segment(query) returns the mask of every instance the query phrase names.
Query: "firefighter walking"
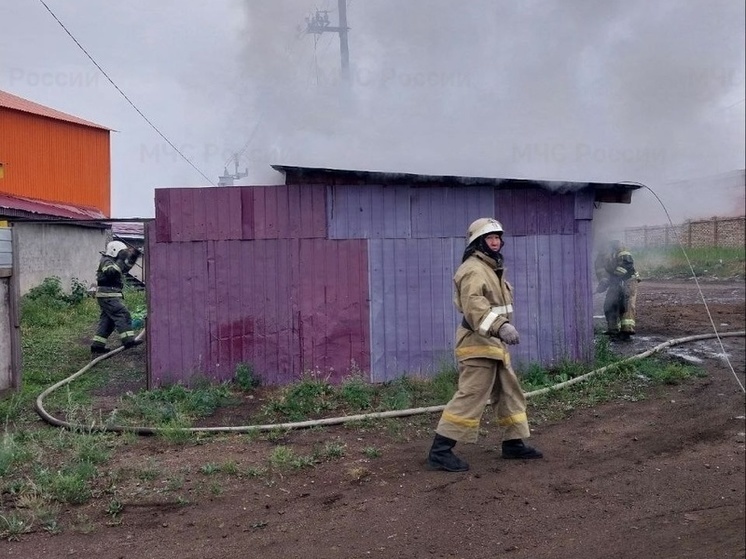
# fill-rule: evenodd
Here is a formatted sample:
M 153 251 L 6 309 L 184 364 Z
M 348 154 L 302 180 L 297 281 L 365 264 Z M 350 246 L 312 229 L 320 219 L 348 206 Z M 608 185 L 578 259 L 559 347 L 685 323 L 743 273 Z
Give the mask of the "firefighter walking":
M 136 340 L 130 313 L 123 301 L 124 276 L 135 264 L 142 253 L 134 247 L 128 248 L 122 241 L 110 241 L 100 260 L 96 275 L 97 279 L 97 287 L 95 296 L 100 308 L 100 317 L 96 333 L 92 340 L 91 349 L 92 354 L 104 354 L 112 350 L 105 346 L 109 336 L 116 330 L 119 334 L 122 344 L 127 349 L 140 344 L 143 340 Z
M 607 324 L 605 334 L 614 339 L 628 341 L 636 332 L 636 301 L 639 275 L 635 269 L 633 258 L 630 251 L 626 249 L 619 240 L 609 242 L 608 249 L 599 253 L 595 261 L 594 267 L 598 281 L 597 293 L 606 292 L 603 308 Z
M 526 400 L 518 379 L 511 366 L 509 351 L 505 345 L 519 344 L 519 334 L 511 322 L 513 314 L 513 301 L 512 288 L 505 278 L 505 270 L 501 253 L 503 229 L 501 223 L 491 218 L 481 218 L 470 224 L 467 234 L 467 247 L 454 277 L 454 303 L 464 317 L 457 329 L 455 351 L 459 371 L 458 390 L 443 410 L 427 460 L 428 466 L 432 469 L 454 472 L 468 471 L 469 465 L 451 451 L 458 442 L 475 443 L 478 437 L 480 422 L 486 406 L 491 401 L 497 417 L 497 423 L 503 429 L 502 457 L 510 459 L 531 459 L 543 457 L 540 451 L 525 444 L 523 439 L 528 438 L 530 433 L 526 412 Z

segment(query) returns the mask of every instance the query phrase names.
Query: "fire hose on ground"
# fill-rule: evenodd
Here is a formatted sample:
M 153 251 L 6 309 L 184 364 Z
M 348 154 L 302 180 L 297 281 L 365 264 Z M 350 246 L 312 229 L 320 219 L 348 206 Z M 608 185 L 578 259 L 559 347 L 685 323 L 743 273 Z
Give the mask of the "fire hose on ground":
M 362 414 L 295 422 L 238 426 L 164 428 L 141 426 L 126 426 L 109 424 L 95 425 L 87 425 L 72 423 L 53 416 L 43 407 L 44 398 L 59 388 L 68 384 L 89 370 L 98 363 L 124 350 L 123 345 L 92 360 L 80 370 L 46 389 L 36 398 L 35 409 L 42 419 L 52 425 L 75 430 L 106 432 L 128 432 L 140 435 L 153 435 L 165 432 L 179 431 L 193 433 L 246 433 L 258 431 L 289 430 L 334 425 L 363 420 L 393 418 L 430 413 L 441 412 L 446 406 L 442 405 Z M 649 356 L 668 348 L 685 343 L 714 338 L 741 337 L 746 336 L 746 331 L 694 335 L 681 338 L 672 339 L 657 345 L 648 350 L 560 383 L 526 393 L 527 398 L 554 391 L 582 382 L 599 373 Z M 144 328 L 135 339 L 141 340 L 145 333 Z M 737 376 L 736 378 L 743 392 L 744 388 Z

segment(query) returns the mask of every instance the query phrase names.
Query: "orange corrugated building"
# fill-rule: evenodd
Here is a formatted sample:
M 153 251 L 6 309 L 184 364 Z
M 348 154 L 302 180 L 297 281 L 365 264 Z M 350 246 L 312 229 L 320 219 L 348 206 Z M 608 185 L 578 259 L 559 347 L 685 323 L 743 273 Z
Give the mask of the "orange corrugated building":
M 0 193 L 3 193 L 98 210 L 110 217 L 111 198 L 110 193 L 110 129 L 68 114 L 49 108 L 0 90 Z

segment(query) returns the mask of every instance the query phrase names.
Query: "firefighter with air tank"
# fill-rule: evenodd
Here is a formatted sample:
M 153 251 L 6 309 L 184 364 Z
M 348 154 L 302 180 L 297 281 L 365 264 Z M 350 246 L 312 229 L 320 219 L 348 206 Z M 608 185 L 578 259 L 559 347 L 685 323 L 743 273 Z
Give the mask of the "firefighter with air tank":
M 598 284 L 597 293 L 606 292 L 603 308 L 607 324 L 607 329 L 604 333 L 612 339 L 628 342 L 635 333 L 636 301 L 638 284 L 640 280 L 639 275 L 635 269 L 633 258 L 629 250 L 618 240 L 609 241 L 606 249 L 599 252 L 594 264 Z

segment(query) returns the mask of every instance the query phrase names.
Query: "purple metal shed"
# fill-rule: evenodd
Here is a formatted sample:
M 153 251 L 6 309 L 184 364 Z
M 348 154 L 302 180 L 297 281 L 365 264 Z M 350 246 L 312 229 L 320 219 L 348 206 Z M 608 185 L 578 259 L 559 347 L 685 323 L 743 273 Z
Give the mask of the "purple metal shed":
M 317 370 L 335 382 L 358 370 L 375 383 L 409 374 L 430 375 L 444 363 L 451 364 L 455 326 L 459 320 L 452 302 L 452 276 L 462 257 L 466 227 L 476 218 L 493 214 L 505 224 L 507 274 L 516 291 L 516 321 L 523 336 L 513 355 L 518 366 L 532 362 L 548 365 L 561 359 L 589 360 L 592 356 L 591 224 L 594 201 L 628 203 L 637 186 L 617 183 L 565 183 L 524 180 L 421 175 L 277 166 L 286 176 L 285 186 L 157 189 L 156 218 L 148 227 L 149 299 L 149 386 L 189 381 L 195 374 L 218 380 L 231 379 L 238 364 L 249 363 L 266 384 L 282 384 L 296 380 L 307 371 Z

